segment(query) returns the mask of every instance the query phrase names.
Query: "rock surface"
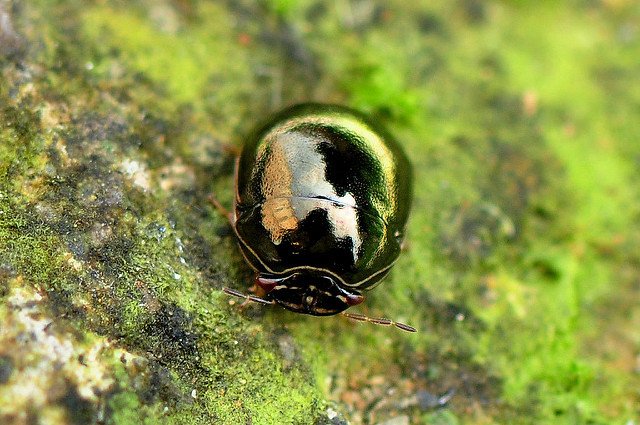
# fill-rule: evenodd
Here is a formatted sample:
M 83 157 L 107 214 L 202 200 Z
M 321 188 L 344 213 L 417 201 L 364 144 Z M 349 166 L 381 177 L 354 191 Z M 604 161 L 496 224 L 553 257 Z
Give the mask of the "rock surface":
M 353 0 L 331 2 L 150 0 L 114 1 L 0 1 L 0 424 L 151 424 L 155 423 L 278 424 L 639 423 L 640 257 L 640 144 L 637 140 L 640 99 L 640 12 L 633 1 L 539 3 L 458 1 L 422 2 Z M 313 318 L 253 305 L 242 311 L 219 289 L 226 285 L 243 291 L 253 279 L 224 220 L 206 200 L 210 192 L 229 205 L 232 199 L 233 150 L 256 123 L 282 106 L 305 100 L 343 103 L 362 109 L 388 125 L 410 154 L 418 182 L 406 249 L 390 277 L 370 294 L 361 311 L 406 322 L 421 329 L 416 335 L 335 318 Z

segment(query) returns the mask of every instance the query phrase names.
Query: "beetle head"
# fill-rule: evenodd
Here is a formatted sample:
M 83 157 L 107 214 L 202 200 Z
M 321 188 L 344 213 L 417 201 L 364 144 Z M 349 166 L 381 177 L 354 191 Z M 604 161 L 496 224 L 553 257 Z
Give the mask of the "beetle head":
M 284 275 L 259 274 L 255 281 L 267 294 L 267 299 L 271 299 L 285 308 L 295 312 L 319 316 L 333 315 L 339 313 L 352 306 L 359 304 L 364 301 L 364 297 L 356 291 L 350 292 L 342 288 L 335 277 L 319 271 L 303 270 Z

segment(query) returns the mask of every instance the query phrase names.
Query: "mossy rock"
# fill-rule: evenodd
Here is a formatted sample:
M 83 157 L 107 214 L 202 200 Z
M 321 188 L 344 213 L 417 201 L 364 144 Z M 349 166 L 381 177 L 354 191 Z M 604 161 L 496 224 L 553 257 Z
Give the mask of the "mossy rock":
M 0 0 L 0 424 L 108 424 L 151 423 L 282 424 L 634 423 L 640 420 L 639 334 L 640 144 L 637 140 L 640 105 L 640 13 L 634 1 L 506 2 L 452 1 L 424 2 L 352 0 L 250 1 L 14 1 Z M 233 191 L 233 150 L 254 125 L 285 105 L 308 100 L 345 104 L 363 111 L 387 126 L 410 154 L 417 184 L 406 249 L 388 279 L 370 293 L 360 312 L 407 322 L 420 330 L 416 335 L 335 317 L 319 318 L 253 305 L 242 310 L 220 290 L 224 285 L 244 291 L 253 278 L 226 223 L 206 199 L 212 193 L 230 205 Z

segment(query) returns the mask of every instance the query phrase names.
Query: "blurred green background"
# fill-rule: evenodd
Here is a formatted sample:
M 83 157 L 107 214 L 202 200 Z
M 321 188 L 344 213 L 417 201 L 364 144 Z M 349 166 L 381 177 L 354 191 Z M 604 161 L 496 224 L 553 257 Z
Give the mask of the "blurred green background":
M 0 423 L 34 423 L 407 424 L 639 424 L 640 414 L 640 5 L 636 0 L 516 1 L 231 0 L 225 1 L 168 0 L 0 1 Z M 224 285 L 245 291 L 252 277 L 226 224 L 205 199 L 211 193 L 230 206 L 233 190 L 233 149 L 258 122 L 286 105 L 309 100 L 352 105 L 384 123 L 402 144 L 413 162 L 416 187 L 406 249 L 391 274 L 356 311 L 403 321 L 420 329 L 416 335 L 339 318 L 314 318 L 254 305 L 242 311 L 218 290 Z M 438 406 L 438 398 L 452 395 L 446 406 Z

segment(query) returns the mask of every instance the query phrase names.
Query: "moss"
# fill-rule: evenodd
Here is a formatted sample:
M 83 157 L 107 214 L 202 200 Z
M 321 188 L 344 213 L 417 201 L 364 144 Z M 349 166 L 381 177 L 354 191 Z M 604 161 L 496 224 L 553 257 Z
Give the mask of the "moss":
M 124 423 L 145 418 L 146 422 L 217 419 L 221 423 L 234 423 L 238 416 L 236 403 L 244 400 L 248 406 L 239 413 L 243 419 L 256 418 L 273 423 L 289 418 L 298 422 L 317 414 L 322 407 L 317 390 L 299 366 L 283 372 L 269 342 L 261 338 L 242 348 L 252 361 L 230 354 L 211 355 L 225 346 L 228 352 L 234 345 L 221 300 L 190 265 L 189 247 L 181 239 L 190 243 L 190 237 L 170 228 L 175 225 L 163 214 L 164 196 L 143 193 L 146 187 L 138 182 L 157 178 L 163 172 L 147 168 L 146 174 L 128 175 L 132 161 L 144 162 L 130 147 L 139 145 L 140 136 L 128 124 L 129 117 L 79 89 L 92 84 L 89 76 L 74 72 L 64 77 L 54 73 L 72 68 L 84 46 L 77 51 L 68 46 L 55 52 L 31 52 L 56 64 L 45 80 L 22 81 L 16 78 L 16 68 L 7 65 L 8 82 L 16 88 L 3 87 L 2 136 L 3 187 L 0 247 L 10 275 L 28 277 L 28 284 L 47 292 L 48 308 L 67 319 L 65 326 L 93 331 L 134 352 L 145 353 L 154 360 L 141 368 L 146 378 L 141 380 L 139 371 L 132 371 L 130 379 L 118 374 L 118 387 L 103 396 L 110 408 L 100 414 L 95 402 L 78 393 L 73 384 L 59 405 L 73 417 L 88 423 L 105 413 L 107 422 Z M 19 101 L 6 95 L 9 91 L 24 88 L 27 83 L 37 87 Z M 54 40 L 78 34 L 74 31 L 63 35 L 48 25 L 42 26 Z M 41 124 L 37 111 L 46 103 L 46 123 Z M 107 367 L 120 368 L 116 357 L 115 362 L 102 359 Z M 66 113 L 70 99 L 75 99 L 70 120 Z M 121 164 L 125 155 L 133 155 L 124 171 Z M 146 138 L 157 138 L 158 129 L 149 129 Z M 282 387 L 297 388 L 287 396 L 280 391 Z M 243 377 L 241 383 L 225 384 L 238 376 Z M 273 404 L 282 406 L 275 417 Z M 192 195 L 179 201 L 192 202 Z M 197 212 L 199 224 L 205 217 Z M 51 129 L 51 122 L 63 123 Z M 254 400 L 253 393 L 262 394 Z
M 148 412 L 144 412 L 144 416 L 141 414 L 141 406 L 135 393 L 122 392 L 112 397 L 109 403 L 109 408 L 114 412 L 110 419 L 110 423 L 117 425 L 127 425 L 139 423 L 144 423 L 144 417 Z
M 416 206 L 409 230 L 409 251 L 400 260 L 394 275 L 373 294 L 373 305 L 384 305 L 384 312 L 403 311 L 401 319 L 439 333 L 423 336 L 415 349 L 419 353 L 436 344 L 445 352 L 452 350 L 468 371 L 475 361 L 505 381 L 498 387 L 522 416 L 538 412 L 537 420 L 606 422 L 603 412 L 611 412 L 611 399 L 603 404 L 599 376 L 610 373 L 603 358 L 596 359 L 585 350 L 583 332 L 593 326 L 593 302 L 612 289 L 612 276 L 630 257 L 613 262 L 589 248 L 616 237 L 621 228 L 637 230 L 632 217 L 637 216 L 638 195 L 629 163 L 617 151 L 627 145 L 605 134 L 612 116 L 601 108 L 609 99 L 589 74 L 593 44 L 616 42 L 582 30 L 590 27 L 590 18 L 552 2 L 542 12 L 551 25 L 574 25 L 575 33 L 567 38 L 565 30 L 549 31 L 537 38 L 540 15 L 492 4 L 485 11 L 492 25 L 464 28 L 456 18 L 447 22 L 460 33 L 458 41 L 426 39 L 413 30 L 409 15 L 422 16 L 416 9 L 390 7 L 391 19 L 354 37 L 346 37 L 340 54 L 327 51 L 329 74 L 338 75 L 352 101 L 383 116 L 408 119 L 409 130 L 397 129 L 413 158 L 417 177 Z M 357 351 L 367 361 L 348 360 L 355 365 L 345 374 L 351 377 L 363 368 L 374 375 L 379 365 L 400 361 L 380 338 L 353 335 L 331 345 L 332 356 Z M 458 311 L 448 325 L 441 312 L 428 312 L 442 300 L 451 300 Z M 328 19 L 316 24 L 320 30 L 308 36 L 311 40 L 329 38 L 334 34 Z M 635 380 L 619 374 L 611 380 L 612 388 L 627 387 Z M 631 417 L 628 398 L 617 405 L 615 416 Z M 420 101 L 399 114 L 398 110 L 406 95 Z M 354 73 L 364 58 L 375 73 Z M 458 12 L 457 7 L 434 5 L 435 13 Z M 310 338 L 325 331 L 322 327 L 302 332 Z M 577 125 L 583 126 L 580 141 L 571 135 Z M 375 84 L 375 74 L 394 76 L 381 79 L 389 84 Z M 605 146 L 596 147 L 595 134 L 606 139 Z M 515 13 L 515 19 L 497 17 L 499 13 Z M 342 368 L 347 359 L 328 362 Z M 415 52 L 426 52 L 426 58 L 415 58 Z M 551 52 L 544 63 L 539 52 Z M 615 287 L 629 289 L 628 282 Z M 423 72 L 429 79 L 414 77 Z M 513 419 L 507 408 L 502 414 Z M 447 342 L 455 334 L 455 345 Z M 410 63 L 413 73 L 403 67 Z M 455 317 L 464 318 L 457 326 Z

